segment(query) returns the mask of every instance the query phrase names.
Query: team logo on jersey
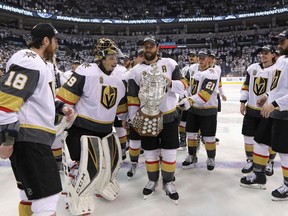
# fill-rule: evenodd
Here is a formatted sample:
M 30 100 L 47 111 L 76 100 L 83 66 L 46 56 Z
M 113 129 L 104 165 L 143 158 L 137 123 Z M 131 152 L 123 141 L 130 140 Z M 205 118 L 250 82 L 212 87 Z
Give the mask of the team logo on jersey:
M 264 94 L 266 92 L 268 80 L 267 78 L 259 77 L 255 77 L 254 80 L 253 92 L 258 96 Z
M 280 70 L 275 70 L 273 74 L 272 83 L 270 89 L 271 90 L 275 89 L 278 85 L 278 84 L 280 77 L 282 71 Z
M 191 94 L 193 95 L 197 93 L 198 85 L 199 85 L 199 81 L 195 79 L 192 79 L 190 83 L 191 89 Z
M 30 51 L 29 51 L 25 52 L 25 53 L 23 57 L 29 57 L 27 58 L 31 57 L 34 58 L 38 55 L 37 54 Z
M 117 95 L 117 88 L 109 86 L 102 86 L 101 99 L 101 103 L 105 108 L 109 109 L 113 107 L 116 103 Z

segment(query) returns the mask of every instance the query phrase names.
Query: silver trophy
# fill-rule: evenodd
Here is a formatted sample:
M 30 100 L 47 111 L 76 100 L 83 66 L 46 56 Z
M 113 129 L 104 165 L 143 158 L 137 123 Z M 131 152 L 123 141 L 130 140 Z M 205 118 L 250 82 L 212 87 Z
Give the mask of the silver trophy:
M 144 136 L 156 136 L 162 131 L 163 127 L 163 113 L 158 109 L 166 92 L 167 84 L 167 80 L 165 76 L 157 69 L 157 65 L 153 63 L 151 71 L 143 71 L 140 82 L 140 88 L 138 96 L 141 104 L 141 108 L 137 112 L 135 117 L 133 120 L 132 125 L 139 135 Z

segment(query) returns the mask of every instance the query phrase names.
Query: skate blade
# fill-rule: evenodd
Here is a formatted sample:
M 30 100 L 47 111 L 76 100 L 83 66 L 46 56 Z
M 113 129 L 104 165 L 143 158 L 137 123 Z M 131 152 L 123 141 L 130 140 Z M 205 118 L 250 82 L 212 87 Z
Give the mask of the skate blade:
M 186 151 L 187 149 L 187 147 L 180 147 L 176 150 L 181 151 Z
M 168 194 L 164 191 L 166 198 L 171 202 L 176 205 L 178 205 L 179 201 L 178 203 L 179 199 L 178 200 L 174 200 L 170 198 Z
M 207 170 L 209 174 L 213 173 L 214 169 L 215 171 L 215 166 L 213 169 L 207 169 Z
M 148 195 L 144 195 L 143 199 L 144 197 L 144 201 L 145 200 L 152 197 L 155 192 L 154 190 L 152 193 Z
M 182 169 L 186 170 L 195 168 L 196 166 L 196 164 L 192 164 L 188 166 L 182 166 Z
M 279 202 L 284 201 L 288 201 L 288 197 L 286 198 L 277 198 L 272 196 L 271 200 L 274 201 Z
M 240 184 L 241 187 L 255 189 L 266 190 L 266 185 L 256 184 L 252 185 L 248 185 L 241 183 Z

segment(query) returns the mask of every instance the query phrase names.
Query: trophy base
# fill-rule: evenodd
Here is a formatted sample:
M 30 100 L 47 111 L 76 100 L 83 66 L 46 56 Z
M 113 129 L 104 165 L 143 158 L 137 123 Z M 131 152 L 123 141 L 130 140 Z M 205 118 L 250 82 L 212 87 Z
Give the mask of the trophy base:
M 135 117 L 132 123 L 132 126 L 137 133 L 141 136 L 151 136 L 155 137 L 159 135 L 163 128 L 163 115 L 160 111 L 159 114 L 153 116 L 143 113 L 140 108 L 137 112 Z

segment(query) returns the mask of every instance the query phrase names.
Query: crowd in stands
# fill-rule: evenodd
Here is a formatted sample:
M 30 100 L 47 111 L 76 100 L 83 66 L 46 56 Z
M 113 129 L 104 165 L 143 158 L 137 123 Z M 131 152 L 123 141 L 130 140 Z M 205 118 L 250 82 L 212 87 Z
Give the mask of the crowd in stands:
M 257 56 L 255 53 L 255 49 L 271 42 L 270 37 L 277 33 L 269 32 L 264 34 L 254 34 L 250 35 L 246 34 L 232 33 L 224 35 L 203 36 L 191 35 L 190 37 L 186 38 L 180 35 L 176 35 L 157 37 L 160 43 L 173 41 L 177 44 L 185 44 L 202 43 L 203 47 L 210 48 L 218 56 L 218 63 L 222 69 L 223 76 L 242 76 L 249 65 L 257 60 Z M 93 51 L 93 47 L 98 37 L 87 36 L 65 35 L 64 39 L 59 40 L 59 46 L 58 57 L 60 61 L 59 66 L 60 70 L 64 71 L 69 69 L 70 63 L 74 60 L 79 60 L 88 62 L 92 62 L 95 60 Z M 0 34 L 0 64 L 4 65 L 11 55 L 17 50 L 25 47 L 30 39 L 28 31 L 27 34 L 14 34 L 8 29 L 4 29 Z M 114 39 L 123 53 L 132 57 L 134 56 L 141 43 L 141 38 L 121 37 L 115 37 Z M 160 55 L 164 57 L 170 57 L 176 60 L 182 68 L 187 62 L 187 55 L 190 50 L 198 50 L 202 47 L 195 49 L 188 46 L 186 48 L 166 49 L 160 49 Z
M 180 66 L 184 66 L 187 62 L 187 53 L 193 48 L 189 45 L 199 45 L 196 50 L 204 47 L 212 49 L 217 55 L 219 59 L 218 62 L 222 69 L 223 75 L 243 75 L 247 66 L 257 60 L 255 53 L 256 48 L 269 43 L 272 34 L 270 22 L 264 22 L 260 24 L 250 26 L 246 25 L 237 25 L 233 26 L 221 25 L 218 26 L 218 32 L 226 32 L 229 34 L 206 34 L 215 31 L 209 27 L 193 28 L 189 28 L 185 30 L 182 26 L 178 28 L 161 28 L 161 31 L 156 32 L 146 29 L 140 31 L 130 32 L 131 37 L 127 36 L 125 32 L 119 31 L 111 36 L 116 42 L 123 53 L 128 55 L 133 56 L 141 43 L 144 35 L 152 34 L 157 36 L 157 39 L 161 42 L 174 42 L 178 45 L 184 44 L 188 48 L 164 49 L 160 49 L 160 54 L 164 57 L 170 57 L 178 61 Z M 124 0 L 120 2 L 115 0 L 84 0 L 80 1 L 64 0 L 3 0 L 2 3 L 30 10 L 58 13 L 58 14 L 89 17 L 110 18 L 132 19 L 133 18 L 150 18 L 208 16 L 224 15 L 260 11 L 288 6 L 288 0 L 281 0 L 273 1 L 265 0 L 261 1 L 253 0 L 235 0 L 229 1 L 211 0 L 201 1 L 197 0 L 193 1 L 188 0 L 168 1 L 161 0 L 157 1 L 145 0 Z M 93 35 L 94 32 L 84 31 L 72 31 L 68 29 L 60 29 L 61 32 L 65 33 L 65 39 L 59 41 L 60 48 L 58 54 L 60 61 L 59 68 L 64 71 L 70 68 L 70 62 L 76 59 L 89 62 L 94 62 L 93 46 L 99 35 Z M 7 27 L 0 28 L 0 64 L 4 65 L 9 58 L 15 51 L 24 47 L 30 39 L 29 32 L 16 34 L 11 32 Z M 258 33 L 257 30 L 266 27 L 269 31 Z M 253 29 L 252 33 L 245 33 L 246 31 Z M 277 26 L 281 26 L 281 23 L 277 22 Z
M 288 6 L 288 0 L 277 0 L 273 1 L 269 0 L 234 0 L 230 1 L 216 0 L 206 0 L 205 2 L 198 0 L 175 0 L 170 1 L 160 0 L 156 1 L 148 0 L 124 0 L 120 1 L 116 0 L 84 0 L 80 1 L 68 0 L 4 0 L 1 2 L 11 5 L 29 10 L 66 15 L 73 15 L 77 14 L 81 17 L 89 17 L 112 18 L 129 19 L 152 18 L 165 18 L 194 17 L 228 15 L 246 13 L 258 11 L 264 11 L 270 9 Z

